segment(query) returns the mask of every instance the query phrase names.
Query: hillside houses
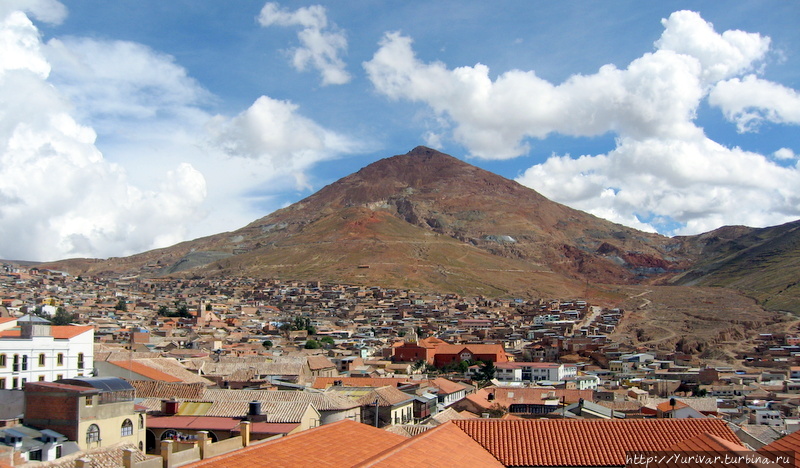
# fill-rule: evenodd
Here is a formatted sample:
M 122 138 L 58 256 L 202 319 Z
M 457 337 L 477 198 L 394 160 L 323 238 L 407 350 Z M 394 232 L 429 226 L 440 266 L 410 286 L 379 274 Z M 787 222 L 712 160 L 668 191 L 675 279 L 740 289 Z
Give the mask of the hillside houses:
M 84 351 L 83 377 L 118 378 L 130 383 L 136 392 L 136 405 L 147 414 L 148 438 L 143 452 L 163 457 L 161 442 L 172 440 L 173 449 L 200 443 L 243 445 L 245 439 L 256 444 L 273 437 L 290 437 L 347 420 L 378 426 L 396 434 L 421 436 L 450 420 L 517 418 L 640 420 L 696 418 L 721 420 L 731 425 L 745 447 L 756 449 L 800 427 L 800 359 L 794 354 L 800 332 L 759 337 L 752 355 L 741 356 L 741 366 L 713 366 L 694 355 L 629 345 L 614 338 L 613 331 L 626 317 L 625 310 L 600 308 L 580 299 L 552 300 L 493 299 L 429 294 L 376 287 L 243 278 L 210 280 L 123 278 L 117 279 L 79 278 L 39 271 L 12 269 L 0 275 L 0 292 L 5 318 L 0 318 L 0 369 L 13 378 L 14 354 L 27 355 L 29 370 L 38 370 L 38 353 L 14 351 L 8 346 L 20 335 L 19 317 L 32 314 L 47 322 L 46 305 L 74 314 L 70 327 L 90 335 L 91 351 Z M 7 388 L 9 402 L 23 391 Z M 39 374 L 17 381 L 19 387 L 38 378 Z M 494 373 L 488 380 L 482 372 L 490 366 Z M 57 381 L 59 376 L 46 374 L 44 381 Z M 9 405 L 7 419 L 17 418 Z

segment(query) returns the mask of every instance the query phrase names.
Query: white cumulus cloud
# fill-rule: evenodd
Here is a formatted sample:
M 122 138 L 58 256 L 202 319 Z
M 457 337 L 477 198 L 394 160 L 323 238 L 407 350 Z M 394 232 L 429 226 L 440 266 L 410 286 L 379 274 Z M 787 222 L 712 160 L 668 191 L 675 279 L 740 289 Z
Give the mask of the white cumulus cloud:
M 732 121 L 747 129 L 756 122 L 797 123 L 798 104 L 796 91 L 751 76 L 769 51 L 770 39 L 755 33 L 728 30 L 720 34 L 696 12 L 678 11 L 662 21 L 664 29 L 653 50 L 632 61 L 625 69 L 607 64 L 591 75 L 574 75 L 558 85 L 538 77 L 534 71 L 510 70 L 491 78 L 489 68 L 481 64 L 450 69 L 441 62 L 424 63 L 415 56 L 411 38 L 394 31 L 385 35 L 372 59 L 363 65 L 376 90 L 391 99 L 417 101 L 430 107 L 435 119 L 446 119 L 441 132 L 451 132 L 452 139 L 466 147 L 472 156 L 487 159 L 509 159 L 529 154 L 531 140 L 554 134 L 590 138 L 609 133 L 616 136 L 616 148 L 605 154 L 576 157 L 553 155 L 544 163 L 529 168 L 518 180 L 553 199 L 633 227 L 667 233 L 696 233 L 726 224 L 768 225 L 800 218 L 800 180 L 797 169 L 779 166 L 764 155 L 726 147 L 708 139 L 695 122 L 698 106 L 707 98 Z
M 40 21 L 52 24 L 61 24 L 67 16 L 67 10 L 65 6 L 57 0 L 3 0 L 0 4 L 0 18 L 4 18 L 13 12 L 25 13 Z
M 0 102 L 4 111 L 0 116 L 0 258 L 55 259 L 70 256 L 101 256 L 139 251 L 182 239 L 186 234 L 185 223 L 195 215 L 205 196 L 205 179 L 187 163 L 164 176 L 165 186 L 160 190 L 143 190 L 130 184 L 125 171 L 120 165 L 107 161 L 95 145 L 96 133 L 92 128 L 81 124 L 71 115 L 72 105 L 49 81 L 50 65 L 43 53 L 36 28 L 22 12 L 11 12 L 0 23 L 0 56 L 19 57 L 0 71 Z
M 322 74 L 322 85 L 339 84 L 345 84 L 351 80 L 351 76 L 346 70 L 346 66 L 340 55 L 347 52 L 347 40 L 344 32 L 338 29 L 335 24 L 329 24 L 325 7 L 318 5 L 300 8 L 294 11 L 283 9 L 276 3 L 265 3 L 258 17 L 259 23 L 265 27 L 274 26 L 299 26 L 303 28 L 297 33 L 301 46 L 292 49 L 292 64 L 298 71 L 304 71 L 310 66 L 316 69 Z
M 283 173 L 290 173 L 305 169 L 322 160 L 334 158 L 337 154 L 352 151 L 356 145 L 343 136 L 328 130 L 298 113 L 298 106 L 290 102 L 273 99 L 266 96 L 260 96 L 250 108 L 233 118 L 217 117 L 208 124 L 209 143 L 231 156 L 255 159 L 268 164 L 276 171 Z
M 798 157 L 792 149 L 788 148 L 781 148 L 776 151 L 773 154 L 774 157 L 779 160 L 794 160 Z
M 773 82 L 758 78 L 753 75 L 748 75 L 741 79 L 735 78 L 717 83 L 709 96 L 709 103 L 720 108 L 728 120 L 735 122 L 740 132 L 752 131 L 763 121 L 784 124 L 800 124 L 800 94 L 796 91 Z
M 287 179 L 296 181 L 289 189 L 308 188 L 307 171 L 318 161 L 333 158 L 356 147 L 347 137 L 328 130 L 301 115 L 296 105 L 262 96 L 251 107 L 235 117 L 214 115 L 203 108 L 217 99 L 190 77 L 174 58 L 134 42 L 75 37 L 53 38 L 44 43 L 39 31 L 24 11 L 17 10 L 0 17 L 0 140 L 0 258 L 47 260 L 81 256 L 100 257 L 124 255 L 170 245 L 189 238 L 237 228 L 266 213 L 257 204 L 271 193 L 269 188 L 286 189 Z M 46 15 L 40 2 L 40 16 L 56 19 L 58 14 Z
M 752 69 L 754 63 L 764 57 L 769 48 L 770 39 L 755 33 L 749 33 L 737 30 L 729 30 L 720 34 L 715 31 L 712 24 L 702 19 L 699 14 L 689 11 L 677 11 L 662 21 L 665 31 L 655 44 L 659 50 L 670 50 L 682 55 L 689 56 L 699 61 L 702 67 L 701 76 L 705 82 L 713 83 Z

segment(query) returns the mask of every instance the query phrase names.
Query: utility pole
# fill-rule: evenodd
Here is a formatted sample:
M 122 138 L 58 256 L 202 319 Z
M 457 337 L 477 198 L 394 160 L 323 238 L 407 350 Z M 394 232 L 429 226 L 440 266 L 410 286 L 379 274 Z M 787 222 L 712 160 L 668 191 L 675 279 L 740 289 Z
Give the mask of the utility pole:
M 378 428 L 379 426 L 379 400 L 380 399 L 376 398 L 375 403 L 375 427 Z

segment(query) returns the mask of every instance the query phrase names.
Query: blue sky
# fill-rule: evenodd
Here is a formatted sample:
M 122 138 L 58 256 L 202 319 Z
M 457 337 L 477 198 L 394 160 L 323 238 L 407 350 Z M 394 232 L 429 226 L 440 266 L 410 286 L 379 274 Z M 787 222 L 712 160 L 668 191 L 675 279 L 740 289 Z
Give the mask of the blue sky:
M 533 1 L 479 2 L 254 2 L 116 0 L 106 1 L 6 0 L 0 7 L 0 118 L 0 258 L 43 260 L 80 256 L 103 257 L 125 255 L 241 227 L 379 159 L 427 145 L 524 184 L 554 200 L 623 224 L 668 235 L 697 234 L 728 224 L 764 226 L 800 219 L 800 95 L 800 4 L 795 1 L 714 2 L 555 2 Z

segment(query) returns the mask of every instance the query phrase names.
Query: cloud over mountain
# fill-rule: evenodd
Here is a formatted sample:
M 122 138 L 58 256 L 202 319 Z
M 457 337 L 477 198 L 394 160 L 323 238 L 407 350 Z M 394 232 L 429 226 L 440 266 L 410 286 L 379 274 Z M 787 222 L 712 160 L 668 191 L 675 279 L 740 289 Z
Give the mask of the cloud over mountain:
M 0 115 L 0 257 L 39 260 L 81 256 L 100 257 L 122 255 L 170 245 L 200 234 L 191 230 L 212 211 L 221 212 L 223 223 L 210 232 L 252 221 L 252 207 L 233 200 L 265 184 L 276 189 L 307 187 L 305 170 L 318 161 L 332 158 L 351 147 L 348 139 L 326 129 L 300 114 L 297 104 L 262 96 L 236 118 L 212 113 L 205 109 L 216 99 L 169 56 L 134 42 L 81 37 L 53 38 L 46 42 L 24 11 L 5 8 L 0 23 L 0 101 L 4 110 Z M 57 22 L 66 15 L 60 2 L 16 2 L 30 14 Z M 269 196 L 268 192 L 248 195 L 255 200 Z M 108 152 L 100 151 L 98 135 Z
M 448 134 L 476 157 L 486 159 L 511 159 L 529 154 L 531 140 L 558 134 L 576 137 L 593 137 L 610 133 L 616 136 L 616 146 L 609 153 L 576 157 L 554 154 L 545 162 L 531 167 L 518 177 L 518 181 L 557 201 L 630 226 L 670 233 L 699 233 L 727 223 L 758 225 L 782 223 L 800 217 L 800 170 L 773 162 L 763 155 L 724 146 L 709 139 L 695 123 L 698 107 L 707 98 L 744 132 L 759 121 L 796 124 L 799 102 L 795 91 L 753 76 L 766 57 L 771 40 L 758 34 L 732 30 L 719 33 L 696 12 L 678 11 L 662 21 L 664 32 L 655 43 L 656 50 L 642 55 L 622 69 L 609 64 L 590 75 L 574 75 L 558 85 L 538 77 L 534 71 L 510 70 L 492 79 L 489 68 L 481 64 L 450 69 L 441 62 L 425 63 L 416 58 L 410 38 L 396 32 L 386 34 L 373 58 L 363 65 L 376 90 L 390 98 L 426 103 L 443 124 L 437 137 Z

